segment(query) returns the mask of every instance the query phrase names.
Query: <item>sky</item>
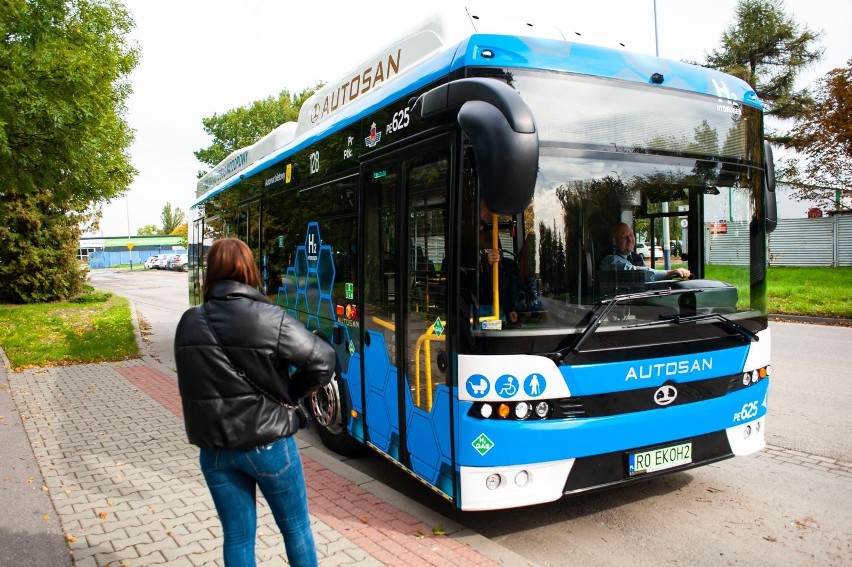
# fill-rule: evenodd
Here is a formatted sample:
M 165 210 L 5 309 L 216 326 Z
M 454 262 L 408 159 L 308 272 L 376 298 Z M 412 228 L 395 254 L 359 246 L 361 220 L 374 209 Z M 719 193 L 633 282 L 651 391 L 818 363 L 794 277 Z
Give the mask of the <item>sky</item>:
M 298 2 L 279 0 L 123 0 L 137 24 L 129 38 L 141 51 L 140 63 L 130 77 L 133 93 L 127 100 L 127 119 L 136 136 L 129 152 L 137 174 L 127 194 L 104 205 L 99 231 L 91 235 L 108 237 L 134 235 L 140 227 L 151 224 L 161 226 L 161 212 L 167 202 L 187 213 L 195 197 L 197 173 L 209 169 L 195 159 L 193 151 L 209 146 L 212 140 L 203 130 L 202 119 L 284 92 L 297 93 L 322 81 L 333 82 L 429 14 L 444 5 L 463 6 L 463 1 L 364 0 L 360 2 L 336 0 Z M 700 61 L 720 44 L 722 34 L 734 21 L 737 0 L 547 0 L 489 0 L 486 5 L 503 19 L 519 19 L 538 25 L 556 26 L 567 36 L 579 33 L 585 42 L 612 45 L 623 43 L 628 50 L 678 60 Z M 847 29 L 852 17 L 852 3 L 845 0 L 784 0 L 785 12 L 803 26 L 822 34 L 823 60 L 803 73 L 798 88 L 807 86 L 852 58 L 852 36 Z

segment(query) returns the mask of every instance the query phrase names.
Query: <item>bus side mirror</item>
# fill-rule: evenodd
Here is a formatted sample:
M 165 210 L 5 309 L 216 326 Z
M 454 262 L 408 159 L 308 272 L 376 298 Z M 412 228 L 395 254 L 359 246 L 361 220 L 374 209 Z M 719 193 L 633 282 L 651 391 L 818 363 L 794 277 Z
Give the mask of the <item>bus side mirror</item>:
M 424 93 L 412 105 L 411 112 L 422 119 L 428 119 L 454 111 L 458 112 L 457 119 L 466 136 L 470 139 L 477 164 L 480 193 L 491 211 L 498 214 L 512 215 L 522 212 L 532 200 L 538 169 L 539 146 L 537 130 L 532 112 L 514 88 L 497 79 L 469 78 L 450 82 Z
M 766 227 L 767 233 L 773 232 L 777 226 L 778 222 L 776 193 L 775 192 L 776 185 L 775 180 L 773 152 L 770 143 L 764 140 L 765 186 L 765 209 Z

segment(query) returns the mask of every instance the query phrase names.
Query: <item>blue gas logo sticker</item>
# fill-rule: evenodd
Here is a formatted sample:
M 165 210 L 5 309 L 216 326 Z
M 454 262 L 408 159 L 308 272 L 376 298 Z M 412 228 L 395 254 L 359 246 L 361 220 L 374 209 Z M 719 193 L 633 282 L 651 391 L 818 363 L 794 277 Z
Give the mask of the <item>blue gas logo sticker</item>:
M 488 393 L 490 388 L 490 384 L 487 378 L 480 374 L 475 374 L 468 378 L 465 385 L 467 392 L 470 396 L 476 399 L 484 398 Z
M 495 390 L 498 395 L 503 398 L 511 398 L 517 394 L 518 390 L 518 379 L 512 375 L 507 374 L 498 378 L 495 384 Z
M 546 386 L 545 378 L 542 374 L 534 373 L 526 378 L 524 382 L 524 390 L 528 397 L 537 397 L 542 394 Z

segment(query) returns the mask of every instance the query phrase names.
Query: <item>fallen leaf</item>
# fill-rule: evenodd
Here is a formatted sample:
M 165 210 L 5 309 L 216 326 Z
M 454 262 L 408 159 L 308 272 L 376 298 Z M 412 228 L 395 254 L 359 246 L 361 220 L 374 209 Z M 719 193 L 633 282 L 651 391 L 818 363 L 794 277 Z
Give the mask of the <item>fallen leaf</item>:
M 446 533 L 444 530 L 443 525 L 439 524 L 432 528 L 432 533 L 435 535 L 446 535 Z
M 99 518 L 102 519 L 106 519 L 108 514 L 105 512 L 100 512 L 98 515 Z
M 763 539 L 770 542 L 777 542 L 777 540 L 775 537 L 771 536 L 764 536 Z
M 419 529 L 415 534 L 415 536 L 417 539 L 421 539 L 425 537 L 425 533 L 424 535 Z
M 365 516 L 364 516 L 360 518 L 360 519 L 363 524 L 367 524 L 368 522 L 368 518 Z
M 70 534 L 66 534 L 65 538 L 67 542 L 74 542 L 76 541 L 76 537 Z
M 44 521 L 48 521 L 50 520 L 50 516 L 46 514 L 42 516 Z

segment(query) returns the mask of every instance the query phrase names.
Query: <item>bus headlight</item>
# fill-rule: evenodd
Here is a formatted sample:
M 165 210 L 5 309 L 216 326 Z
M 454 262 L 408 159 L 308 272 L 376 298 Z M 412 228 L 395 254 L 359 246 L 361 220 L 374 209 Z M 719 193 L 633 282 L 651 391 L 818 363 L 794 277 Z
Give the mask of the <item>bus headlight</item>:
M 550 407 L 548 403 L 544 401 L 540 401 L 535 407 L 535 412 L 537 416 L 542 419 L 546 418 L 549 415 Z
M 487 419 L 488 418 L 492 415 L 493 411 L 493 409 L 491 405 L 487 403 L 486 403 L 481 406 L 480 410 L 480 414 L 483 418 Z
M 518 487 L 522 488 L 528 483 L 529 479 L 529 473 L 524 470 L 520 470 L 515 476 L 514 482 Z
M 520 402 L 516 404 L 514 409 L 515 417 L 520 420 L 526 419 L 530 415 L 531 409 L 531 405 L 527 402 Z
M 742 378 L 742 382 L 744 386 L 748 386 L 750 384 L 751 380 L 751 376 L 749 372 L 745 372 Z
M 488 475 L 485 482 L 486 486 L 489 490 L 493 490 L 497 489 L 500 485 L 501 479 L 500 475 L 495 473 Z

